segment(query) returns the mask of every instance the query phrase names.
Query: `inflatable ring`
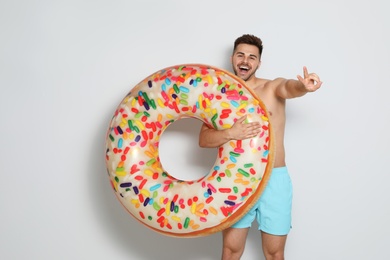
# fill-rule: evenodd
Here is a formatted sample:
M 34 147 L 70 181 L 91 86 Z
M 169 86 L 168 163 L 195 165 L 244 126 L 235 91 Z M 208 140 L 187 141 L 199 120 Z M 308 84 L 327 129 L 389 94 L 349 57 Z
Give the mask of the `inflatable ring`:
M 186 64 L 166 68 L 153 74 L 142 81 L 130 91 L 118 106 L 108 128 L 106 139 L 106 165 L 111 184 L 118 199 L 130 214 L 149 228 L 165 235 L 179 237 L 192 237 L 208 235 L 220 231 L 232 225 L 247 212 L 259 198 L 270 176 L 273 164 L 273 142 L 272 133 L 268 119 L 268 113 L 264 105 L 246 85 L 242 80 L 227 71 L 206 65 Z M 159 140 L 164 131 L 171 123 L 182 118 L 196 118 L 216 129 L 226 129 L 231 127 L 237 119 L 246 114 L 248 122 L 259 121 L 262 125 L 262 132 L 252 139 L 230 141 L 219 148 L 215 164 L 202 178 L 192 181 L 185 181 L 177 179 L 164 170 L 159 158 Z

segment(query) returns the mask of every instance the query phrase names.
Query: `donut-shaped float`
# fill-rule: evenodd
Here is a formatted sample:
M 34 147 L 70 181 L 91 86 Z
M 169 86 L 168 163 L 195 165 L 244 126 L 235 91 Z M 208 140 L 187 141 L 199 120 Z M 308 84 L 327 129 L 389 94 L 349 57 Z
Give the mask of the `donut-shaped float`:
M 185 64 L 165 68 L 151 75 L 142 81 L 130 91 L 118 106 L 110 123 L 106 137 L 106 165 L 111 184 L 118 199 L 129 213 L 147 227 L 165 235 L 179 237 L 194 237 L 208 235 L 222 230 L 232 225 L 250 209 L 261 195 L 270 176 L 273 164 L 273 141 L 271 127 L 268 120 L 268 113 L 264 105 L 246 85 L 242 80 L 227 71 L 206 65 L 194 64 Z M 159 157 L 159 140 L 165 129 L 172 123 L 182 118 L 195 118 L 201 120 L 209 126 L 219 130 L 230 128 L 242 115 L 247 115 L 247 122 L 260 121 L 263 129 L 259 135 L 251 139 L 231 141 L 218 148 L 218 153 L 214 166 L 198 180 L 186 181 L 177 179 L 164 170 Z

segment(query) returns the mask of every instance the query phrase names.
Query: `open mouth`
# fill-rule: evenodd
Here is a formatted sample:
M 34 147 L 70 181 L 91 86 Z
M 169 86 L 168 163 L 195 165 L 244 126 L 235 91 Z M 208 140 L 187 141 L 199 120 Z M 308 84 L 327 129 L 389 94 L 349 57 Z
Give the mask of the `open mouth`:
M 241 65 L 242 66 L 238 66 L 238 68 L 240 72 L 240 73 L 245 74 L 250 70 L 249 66 Z

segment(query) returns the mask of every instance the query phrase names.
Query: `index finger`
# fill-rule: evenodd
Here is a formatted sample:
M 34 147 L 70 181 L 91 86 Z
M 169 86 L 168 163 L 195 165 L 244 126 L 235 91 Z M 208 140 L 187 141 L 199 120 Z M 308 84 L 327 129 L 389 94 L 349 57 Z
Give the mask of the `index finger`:
M 303 69 L 304 78 L 307 78 L 309 74 L 306 66 L 304 66 Z

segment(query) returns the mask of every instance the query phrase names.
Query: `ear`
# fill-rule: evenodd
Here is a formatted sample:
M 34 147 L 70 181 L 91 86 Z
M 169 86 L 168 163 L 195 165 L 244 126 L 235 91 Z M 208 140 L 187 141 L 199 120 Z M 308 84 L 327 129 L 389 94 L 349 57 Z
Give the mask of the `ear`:
M 258 65 L 257 66 L 256 70 L 258 70 L 260 68 L 261 64 L 261 60 L 260 60 Z

